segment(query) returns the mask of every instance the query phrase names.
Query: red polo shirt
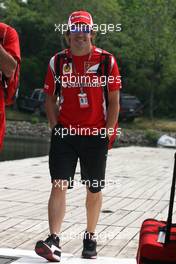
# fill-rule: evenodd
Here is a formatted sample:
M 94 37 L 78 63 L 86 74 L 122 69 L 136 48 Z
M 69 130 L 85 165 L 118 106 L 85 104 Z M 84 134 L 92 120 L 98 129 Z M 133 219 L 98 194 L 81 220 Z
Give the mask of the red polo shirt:
M 11 27 L 3 23 L 0 23 L 0 43 L 5 50 L 15 58 L 18 63 L 17 70 L 19 69 L 20 59 L 20 51 L 18 35 L 16 31 Z M 2 82 L 2 77 L 3 73 L 0 71 L 0 149 L 2 148 L 3 140 L 5 132 L 5 104 L 3 87 Z M 13 89 L 15 90 L 15 88 L 13 84 L 14 81 L 16 81 L 15 78 L 17 78 L 16 71 L 15 75 L 9 80 L 8 81 L 8 85 L 7 89 L 11 89 L 9 88 L 13 86 Z M 8 90 L 8 94 L 7 103 L 11 104 L 10 103 L 10 97 L 12 93 L 13 95 L 13 91 Z
M 62 124 L 64 127 L 85 128 L 94 129 L 92 128 L 97 128 L 97 129 L 105 127 L 106 121 L 106 114 L 107 114 L 104 95 L 103 88 L 104 83 L 105 85 L 105 76 L 97 76 L 97 69 L 101 61 L 101 53 L 108 53 L 94 46 L 90 55 L 80 56 L 72 56 L 70 50 L 66 50 L 62 51 L 62 53 L 66 52 L 69 58 L 71 56 L 72 60 L 71 62 L 67 63 L 62 62 L 60 80 L 63 80 L 62 84 L 59 108 L 58 118 L 58 122 Z M 108 88 L 109 92 L 114 91 L 120 89 L 121 85 L 120 76 L 117 64 L 115 59 L 113 55 L 109 54 L 110 58 L 110 62 L 108 68 L 108 72 L 111 77 L 108 82 Z M 44 90 L 46 94 L 53 95 L 55 92 L 56 86 L 54 78 L 57 54 L 51 58 L 48 68 L 48 70 L 45 81 Z M 80 108 L 79 95 L 81 91 L 80 85 L 83 84 L 83 91 L 87 98 L 88 103 L 88 107 L 83 108 L 81 106 Z

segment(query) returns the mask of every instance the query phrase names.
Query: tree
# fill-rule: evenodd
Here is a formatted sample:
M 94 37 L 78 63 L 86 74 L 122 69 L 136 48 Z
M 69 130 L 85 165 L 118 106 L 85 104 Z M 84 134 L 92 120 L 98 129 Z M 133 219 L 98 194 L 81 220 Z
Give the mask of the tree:
M 22 56 L 20 93 L 32 93 L 32 89 L 38 88 L 43 86 L 44 78 L 47 68 L 49 58 L 65 46 L 64 37 L 57 29 L 58 24 L 66 24 L 69 14 L 76 10 L 88 10 L 92 15 L 95 23 L 99 28 L 95 41 L 96 45 L 111 52 L 116 56 L 122 77 L 124 91 L 137 95 L 146 106 L 151 118 L 155 115 L 167 115 L 171 112 L 176 111 L 176 106 L 172 102 L 175 93 L 176 75 L 176 51 L 175 43 L 176 35 L 175 31 L 176 19 L 176 0 L 108 0 L 84 0 L 84 2 L 80 0 L 28 0 L 24 1 L 20 0 L 5 0 L 0 2 L 0 13 L 3 21 L 15 27 L 19 33 L 20 37 Z M 110 24 L 121 25 L 122 30 L 110 32 L 104 28 Z
M 165 98 L 160 98 L 162 89 L 167 85 L 171 85 L 175 82 L 175 78 L 171 69 L 175 68 L 174 65 L 175 63 L 172 58 L 175 54 L 175 31 L 173 26 L 175 22 L 174 15 L 175 17 L 175 9 L 176 5 L 175 1 L 155 0 L 157 1 L 147 0 L 142 0 L 128 1 L 128 3 L 124 0 L 120 1 L 124 15 L 122 24 L 125 29 L 123 41 L 123 52 L 126 53 L 126 64 L 129 72 L 128 83 L 131 87 L 131 90 L 137 91 L 141 95 L 145 97 L 149 97 L 149 103 L 150 117 L 153 119 L 155 107 L 158 105 L 158 101 Z M 166 61 L 173 66 L 169 67 L 165 63 Z M 170 75 L 170 78 L 166 77 Z

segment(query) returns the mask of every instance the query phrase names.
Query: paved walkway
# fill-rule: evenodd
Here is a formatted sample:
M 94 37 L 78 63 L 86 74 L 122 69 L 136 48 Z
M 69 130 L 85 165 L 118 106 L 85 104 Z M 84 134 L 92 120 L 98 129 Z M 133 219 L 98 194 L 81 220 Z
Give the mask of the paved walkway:
M 104 200 L 102 211 L 97 228 L 98 244 L 98 252 L 100 257 L 135 258 L 138 241 L 138 235 L 141 224 L 144 219 L 155 217 L 166 220 L 170 186 L 172 175 L 175 149 L 169 149 L 150 148 L 132 147 L 112 149 L 109 153 L 107 169 L 107 187 L 103 190 Z M 44 157 L 12 161 L 0 162 L 0 248 L 22 249 L 33 250 L 36 240 L 45 238 L 48 234 L 47 211 L 47 203 L 50 191 L 50 181 L 48 169 L 48 156 Z M 79 258 L 82 248 L 82 236 L 86 226 L 85 201 L 85 187 L 79 184 L 80 174 L 78 165 L 75 177 L 77 181 L 74 189 L 68 191 L 67 196 L 67 210 L 64 222 L 62 228 L 61 244 L 64 253 L 72 254 Z

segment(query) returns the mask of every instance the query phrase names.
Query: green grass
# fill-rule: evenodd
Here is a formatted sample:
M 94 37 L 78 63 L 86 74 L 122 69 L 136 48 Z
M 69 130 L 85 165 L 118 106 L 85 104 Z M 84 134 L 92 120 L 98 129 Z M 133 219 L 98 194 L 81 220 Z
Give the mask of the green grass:
M 160 119 L 154 119 L 153 121 L 149 119 L 145 118 L 137 118 L 131 123 L 124 123 L 120 122 L 120 126 L 123 128 L 132 129 L 151 130 L 149 129 L 162 131 L 169 132 L 176 132 L 176 120 Z
M 25 121 L 33 123 L 46 122 L 47 122 L 46 118 L 42 116 L 36 116 L 36 115 L 31 113 L 23 112 L 16 110 L 15 110 L 12 108 L 6 108 L 6 119 L 10 121 Z

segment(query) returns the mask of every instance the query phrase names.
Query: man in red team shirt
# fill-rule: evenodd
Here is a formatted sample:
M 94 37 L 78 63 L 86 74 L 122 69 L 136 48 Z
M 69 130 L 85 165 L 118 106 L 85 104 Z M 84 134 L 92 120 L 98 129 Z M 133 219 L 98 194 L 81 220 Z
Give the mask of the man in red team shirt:
M 118 67 L 114 57 L 107 52 L 93 46 L 92 41 L 94 34 L 92 30 L 93 24 L 92 17 L 88 12 L 82 11 L 76 11 L 70 15 L 68 23 L 69 29 L 67 33 L 67 38 L 70 48 L 62 51 L 51 58 L 48 68 L 45 83 L 44 90 L 47 95 L 46 102 L 46 107 L 48 119 L 52 130 L 51 143 L 49 157 L 49 163 L 52 185 L 51 195 L 49 199 L 48 208 L 50 234 L 47 239 L 38 241 L 35 248 L 36 253 L 50 261 L 60 261 L 61 251 L 59 235 L 65 212 L 66 190 L 72 188 L 73 180 L 78 159 L 80 160 L 81 174 L 82 183 L 86 184 L 87 196 L 86 200 L 87 220 L 87 226 L 84 234 L 82 258 L 96 258 L 97 254 L 96 249 L 95 230 L 98 220 L 102 204 L 102 194 L 101 190 L 104 186 L 106 161 L 108 149 L 108 145 L 112 130 L 116 124 L 119 111 L 119 90 L 120 88 Z M 108 109 L 107 109 L 103 90 L 103 86 L 100 79 L 97 75 L 97 70 L 101 62 L 102 54 L 109 54 L 108 74 L 115 79 L 108 83 Z M 57 94 L 57 82 L 60 82 L 60 88 L 59 107 L 56 106 Z M 88 77 L 80 81 L 81 76 Z M 98 79 L 96 85 L 94 81 L 96 76 Z M 59 76 L 56 74 L 59 67 Z M 102 131 L 106 132 L 103 135 Z M 60 57 L 59 66 L 58 63 Z
M 20 61 L 20 51 L 19 40 L 17 32 L 11 27 L 3 23 L 0 23 L 0 150 L 2 149 L 4 136 L 5 132 L 5 105 L 9 105 L 13 102 L 13 98 L 15 93 L 18 82 L 18 77 Z

